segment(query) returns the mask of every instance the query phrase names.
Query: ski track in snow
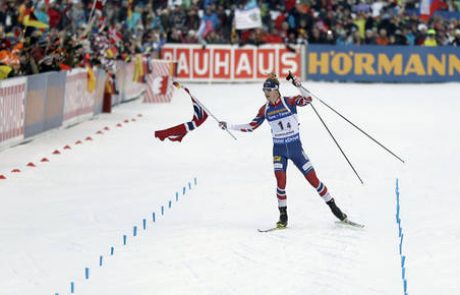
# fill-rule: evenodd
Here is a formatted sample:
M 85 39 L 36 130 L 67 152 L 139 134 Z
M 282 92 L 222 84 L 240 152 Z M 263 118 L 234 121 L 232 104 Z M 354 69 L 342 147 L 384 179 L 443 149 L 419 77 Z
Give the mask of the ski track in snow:
M 310 83 L 304 85 L 407 161 L 403 165 L 316 101 L 316 106 L 365 182 L 362 187 L 310 108 L 298 108 L 303 145 L 319 176 L 351 219 L 366 225 L 363 230 L 335 224 L 331 212 L 290 162 L 288 169 L 287 185 L 289 229 L 261 234 L 256 229 L 273 226 L 278 217 L 272 162 L 271 138 L 267 122 L 252 134 L 235 133 L 237 142 L 220 130 L 211 118 L 202 126 L 185 137 L 182 143 L 160 142 L 153 137 L 154 130 L 165 128 L 190 120 L 192 112 L 190 100 L 181 90 L 176 91 L 172 104 L 146 105 L 137 101 L 116 107 L 113 114 L 100 116 L 71 128 L 51 131 L 26 144 L 0 152 L 0 172 L 9 178 L 0 181 L 0 234 L 2 238 L 0 250 L 0 294 L 70 294 L 70 281 L 76 282 L 76 294 L 344 294 L 403 294 L 395 217 L 394 188 L 396 176 L 400 182 L 402 218 L 409 294 L 459 294 L 460 226 L 457 210 L 460 205 L 458 179 L 460 139 L 457 135 L 460 83 L 417 85 Z M 258 84 L 214 85 L 190 84 L 189 89 L 219 118 L 235 123 L 248 123 L 265 101 Z M 282 83 L 283 95 L 296 94 L 296 88 Z M 182 195 L 182 190 L 195 176 L 199 182 Z M 120 127 L 115 124 L 130 118 L 138 118 Z M 84 279 L 84 267 L 90 267 L 90 279 Z M 132 237 L 133 225 L 138 226 L 138 236 Z M 106 126 L 111 128 L 102 135 L 95 134 Z M 36 168 L 25 167 L 30 160 L 37 164 Z M 123 234 L 128 235 L 127 246 L 122 245 Z M 44 155 L 50 159 L 49 163 L 38 162 Z M 142 218 L 147 219 L 147 230 L 142 229 Z M 103 267 L 98 266 L 100 254 L 104 256 Z M 54 149 L 61 149 L 61 155 L 51 155 Z M 13 168 L 21 168 L 21 173 L 9 173 Z M 109 255 L 110 246 L 115 247 L 114 256 Z M 160 213 L 161 205 L 166 207 L 164 217 Z M 94 137 L 92 141 L 83 141 L 87 135 Z M 67 144 L 72 146 L 68 151 L 61 148 Z M 179 202 L 175 201 L 175 192 L 179 192 Z M 153 211 L 158 219 L 152 222 Z M 80 138 L 82 145 L 73 144 Z M 170 199 L 173 207 L 167 208 Z

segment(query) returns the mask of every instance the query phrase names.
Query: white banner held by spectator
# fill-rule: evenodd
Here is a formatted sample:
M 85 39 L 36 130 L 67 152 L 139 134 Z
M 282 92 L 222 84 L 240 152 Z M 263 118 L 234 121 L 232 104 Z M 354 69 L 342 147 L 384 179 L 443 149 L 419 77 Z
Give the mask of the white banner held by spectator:
M 260 9 L 257 7 L 254 8 L 246 10 L 242 10 L 236 9 L 235 12 L 235 21 L 236 29 L 238 30 L 242 30 L 262 27 L 262 22 L 261 20 Z

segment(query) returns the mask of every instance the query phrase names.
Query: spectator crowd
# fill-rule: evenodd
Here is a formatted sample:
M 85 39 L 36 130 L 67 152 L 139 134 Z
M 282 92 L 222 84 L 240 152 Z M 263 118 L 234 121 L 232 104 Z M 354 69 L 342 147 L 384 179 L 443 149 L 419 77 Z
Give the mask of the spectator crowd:
M 0 5 L 0 79 L 8 77 L 35 74 L 48 71 L 68 70 L 75 67 L 100 66 L 108 72 L 113 72 L 116 59 L 128 61 L 140 53 L 158 56 L 163 44 L 172 43 L 200 44 L 204 47 L 211 44 L 257 45 L 275 43 L 290 45 L 298 44 L 381 45 L 460 46 L 460 0 L 437 0 L 437 12 L 446 12 L 427 17 L 419 16 L 420 0 L 258 0 L 109 0 L 1 0 Z M 260 8 L 261 27 L 244 30 L 235 30 L 235 9 Z

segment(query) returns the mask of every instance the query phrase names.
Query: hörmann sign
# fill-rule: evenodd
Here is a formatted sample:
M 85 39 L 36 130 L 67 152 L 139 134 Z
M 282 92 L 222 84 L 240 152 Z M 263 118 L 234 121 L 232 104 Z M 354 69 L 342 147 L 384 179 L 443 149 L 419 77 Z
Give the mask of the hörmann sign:
M 306 71 L 308 80 L 324 80 L 376 82 L 437 82 L 460 81 L 460 48 L 447 46 L 442 47 L 386 46 L 348 46 L 308 45 L 306 59 Z

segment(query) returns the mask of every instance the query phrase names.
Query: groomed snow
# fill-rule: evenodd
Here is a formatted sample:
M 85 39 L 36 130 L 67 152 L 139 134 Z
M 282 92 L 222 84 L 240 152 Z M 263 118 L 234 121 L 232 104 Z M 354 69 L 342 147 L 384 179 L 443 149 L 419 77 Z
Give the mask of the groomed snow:
M 337 225 L 328 208 L 293 165 L 289 165 L 287 191 L 290 228 L 285 231 L 258 233 L 256 229 L 273 226 L 278 217 L 270 131 L 267 122 L 253 133 L 236 133 L 237 142 L 218 128 L 212 117 L 202 126 L 185 137 L 182 143 L 161 142 L 153 137 L 153 131 L 188 121 L 192 115 L 191 102 L 182 90 L 176 91 L 172 104 L 148 105 L 137 101 L 115 108 L 112 114 L 100 116 L 71 128 L 49 132 L 28 143 L 0 152 L 0 173 L 8 177 L 0 182 L 0 294 L 70 294 L 70 282 L 75 282 L 75 294 L 323 294 L 403 294 L 396 213 L 395 181 L 399 178 L 406 273 L 409 294 L 460 294 L 460 190 L 459 185 L 460 151 L 460 83 L 419 85 L 311 83 L 303 84 L 404 159 L 406 164 L 401 163 L 316 101 L 316 106 L 365 182 L 362 186 L 341 155 L 310 107 L 298 108 L 303 146 L 322 181 L 327 185 L 340 207 L 353 219 L 367 225 L 362 231 Z M 236 123 L 248 123 L 264 102 L 260 84 L 187 84 L 191 91 L 219 118 Z M 284 95 L 296 94 L 296 88 L 284 83 L 281 88 Z M 193 187 L 182 196 L 182 190 L 190 181 Z M 112 129 L 101 135 L 94 134 L 106 126 Z M 84 267 L 90 267 L 90 278 L 85 280 Z M 120 128 L 115 125 L 126 120 L 136 119 Z M 39 167 L 29 168 L 24 165 L 33 160 Z M 121 245 L 124 233 L 128 236 L 127 246 Z M 132 237 L 133 226 L 138 226 L 138 236 Z M 51 155 L 54 149 L 61 149 L 62 155 Z M 141 229 L 144 217 L 148 221 L 146 230 Z M 103 266 L 99 267 L 99 255 L 104 255 Z M 49 163 L 38 162 L 44 156 L 50 159 Z M 9 173 L 14 168 L 22 169 L 22 173 Z M 157 223 L 152 222 L 152 212 L 156 213 Z M 165 215 L 161 216 L 161 206 L 166 206 Z M 83 145 L 75 145 L 76 140 L 83 140 Z M 84 141 L 89 134 L 94 141 Z M 72 150 L 62 149 L 68 143 Z M 108 253 L 113 245 L 115 255 Z M 179 201 L 174 200 L 179 191 Z

